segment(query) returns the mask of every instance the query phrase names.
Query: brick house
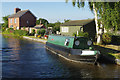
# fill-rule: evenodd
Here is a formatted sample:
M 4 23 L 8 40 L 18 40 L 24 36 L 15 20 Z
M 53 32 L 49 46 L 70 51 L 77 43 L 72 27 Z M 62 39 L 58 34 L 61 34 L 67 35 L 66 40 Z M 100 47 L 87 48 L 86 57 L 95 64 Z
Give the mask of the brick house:
M 78 33 L 79 31 L 82 32 L 88 32 L 90 38 L 91 37 L 93 39 L 95 39 L 96 31 L 95 20 L 93 19 L 89 19 L 85 20 L 74 20 L 67 22 L 63 24 L 61 24 L 60 29 L 61 36 L 62 35 L 69 36 L 73 36 L 73 33 Z
M 8 26 L 9 28 L 13 28 L 15 30 L 17 29 L 21 29 L 23 27 L 34 27 L 36 24 L 36 16 L 29 10 L 22 10 L 21 12 L 21 9 L 17 8 L 14 9 L 14 14 L 10 15 L 8 18 Z

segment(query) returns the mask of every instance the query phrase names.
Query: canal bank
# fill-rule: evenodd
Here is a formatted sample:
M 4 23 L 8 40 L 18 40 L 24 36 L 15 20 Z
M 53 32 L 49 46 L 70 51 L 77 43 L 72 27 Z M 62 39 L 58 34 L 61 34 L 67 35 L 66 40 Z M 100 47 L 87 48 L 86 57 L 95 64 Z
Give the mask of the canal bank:
M 94 45 L 94 49 L 99 50 L 102 55 L 101 54 L 103 61 L 104 59 L 111 63 L 116 63 L 114 64 L 120 65 L 120 52 L 119 48 L 120 46 L 112 45 Z M 111 46 L 113 47 L 110 47 Z M 115 47 L 116 47 L 116 48 L 115 49 Z
M 32 36 L 33 37 L 27 36 L 23 36 L 23 38 L 28 39 L 34 41 L 36 41 L 46 44 L 47 40 L 45 39 L 36 38 Z
M 114 46 L 113 44 L 111 48 L 109 44 L 109 46 L 98 45 L 94 45 L 94 47 L 95 49 L 100 51 L 102 55 L 102 57 L 108 60 L 113 63 L 118 64 L 116 65 L 120 65 L 120 56 L 119 58 L 120 54 L 120 50 L 118 50 L 120 46 Z M 23 38 L 28 39 L 34 41 L 36 41 L 46 44 L 47 40 L 45 39 L 36 38 L 32 36 L 33 37 L 29 36 L 23 36 Z M 116 47 L 118 48 L 115 48 Z

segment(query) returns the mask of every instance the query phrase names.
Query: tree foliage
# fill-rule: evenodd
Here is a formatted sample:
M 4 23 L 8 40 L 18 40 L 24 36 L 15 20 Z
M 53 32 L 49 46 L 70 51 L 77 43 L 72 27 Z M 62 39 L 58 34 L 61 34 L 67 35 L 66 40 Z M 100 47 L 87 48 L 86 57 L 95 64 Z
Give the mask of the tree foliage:
M 8 19 L 9 15 L 7 16 L 2 17 L 2 18 L 4 22 L 2 25 L 2 27 L 7 28 L 8 28 Z
M 114 29 L 112 30 L 117 31 L 120 27 L 120 2 L 108 2 L 104 3 L 106 2 L 102 3 L 101 1 L 100 5 L 101 3 L 101 8 L 99 10 L 99 14 L 100 12 L 99 16 L 101 20 L 102 21 L 105 28 L 108 29 Z
M 64 19 L 64 23 L 70 21 L 70 19 Z
M 56 25 L 54 23 L 50 23 L 46 26 L 50 27 L 54 27 Z
M 53 28 L 53 32 L 56 33 L 56 31 L 60 31 L 60 28 L 61 22 L 57 21 L 55 24 L 55 26 Z
M 87 3 L 89 3 L 89 8 L 90 8 L 93 13 L 94 11 L 95 16 L 96 30 L 97 43 L 98 43 L 102 40 L 99 39 L 102 34 L 103 32 L 104 34 L 104 29 L 113 29 L 114 31 L 118 31 L 116 30 L 120 29 L 120 1 L 118 2 L 96 2 L 93 0 L 93 3 L 92 1 Z M 77 7 L 82 8 L 80 7 L 84 7 L 85 3 L 84 5 L 85 2 L 81 0 L 77 0 L 76 2 L 76 0 L 72 0 L 73 6 L 75 6 L 77 2 Z M 68 0 L 65 1 L 68 2 Z M 101 29 L 103 30 L 100 30 Z
M 46 26 L 51 27 L 52 27 L 53 34 L 54 33 L 56 33 L 56 31 L 60 31 L 60 26 L 62 23 L 58 21 L 54 23 L 50 23 Z
M 37 25 L 39 25 L 41 20 L 41 24 L 45 25 L 43 26 L 48 26 L 46 25 L 50 23 L 45 19 L 41 18 L 39 18 L 36 22 Z

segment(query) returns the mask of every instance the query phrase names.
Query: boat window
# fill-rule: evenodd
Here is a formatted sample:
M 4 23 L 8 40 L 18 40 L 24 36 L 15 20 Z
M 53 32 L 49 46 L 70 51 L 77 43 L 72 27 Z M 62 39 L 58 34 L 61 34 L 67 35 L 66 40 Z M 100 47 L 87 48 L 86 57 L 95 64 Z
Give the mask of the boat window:
M 65 41 L 64 45 L 67 46 L 69 45 L 70 39 L 65 39 Z

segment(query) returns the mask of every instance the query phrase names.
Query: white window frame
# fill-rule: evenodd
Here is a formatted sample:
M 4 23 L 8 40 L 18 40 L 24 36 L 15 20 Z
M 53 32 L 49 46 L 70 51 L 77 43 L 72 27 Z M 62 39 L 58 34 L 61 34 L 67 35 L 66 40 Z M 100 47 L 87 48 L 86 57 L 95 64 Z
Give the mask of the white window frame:
M 17 22 L 15 17 L 14 22 L 15 24 Z
M 10 19 L 10 23 L 12 23 L 12 19 Z
M 67 32 L 65 33 L 69 32 L 69 28 L 67 27 L 60 27 L 62 28 L 62 32 Z

